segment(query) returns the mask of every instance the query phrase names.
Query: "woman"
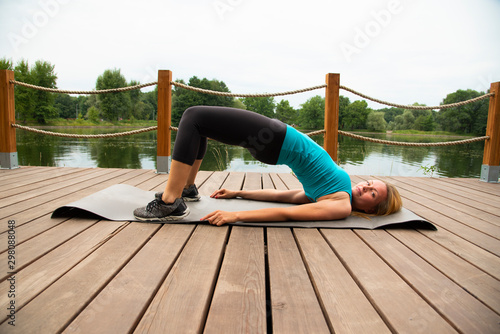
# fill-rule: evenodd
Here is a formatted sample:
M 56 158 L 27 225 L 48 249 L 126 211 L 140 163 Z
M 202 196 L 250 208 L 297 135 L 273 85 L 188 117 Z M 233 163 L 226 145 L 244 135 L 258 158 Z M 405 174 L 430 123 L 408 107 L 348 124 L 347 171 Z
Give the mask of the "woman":
M 335 164 L 326 151 L 307 136 L 281 122 L 250 111 L 223 107 L 213 107 L 200 106 L 188 108 L 184 113 L 181 119 L 173 151 L 171 169 L 164 192 L 156 194 L 155 199 L 146 206 L 135 210 L 134 214 L 137 219 L 144 221 L 165 221 L 180 220 L 188 215 L 189 211 L 184 201 L 195 200 L 199 198 L 194 182 L 207 148 L 207 137 L 231 145 L 237 145 L 246 148 L 257 160 L 269 164 L 285 164 L 289 166 L 303 185 L 303 190 L 274 190 L 236 191 L 221 189 L 216 191 L 210 196 L 216 198 L 227 198 L 242 197 L 248 199 L 303 204 L 284 208 L 276 208 L 236 212 L 214 211 L 201 219 L 218 226 L 238 221 L 275 221 L 298 220 L 303 221 L 344 219 L 353 212 L 380 215 L 385 215 L 398 211 L 402 205 L 400 195 L 394 187 L 378 180 L 362 182 L 353 187 L 347 173 Z

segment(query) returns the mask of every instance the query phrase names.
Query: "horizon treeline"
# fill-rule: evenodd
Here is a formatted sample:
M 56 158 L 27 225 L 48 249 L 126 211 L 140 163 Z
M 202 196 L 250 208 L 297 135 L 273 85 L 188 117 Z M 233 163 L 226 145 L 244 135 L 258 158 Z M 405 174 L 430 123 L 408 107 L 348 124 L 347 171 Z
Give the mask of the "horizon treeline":
M 132 90 L 125 92 L 74 96 L 40 91 L 20 86 L 15 86 L 16 120 L 25 123 L 30 122 L 42 125 L 53 119 L 85 119 L 97 125 L 102 121 L 115 122 L 122 120 L 157 120 L 157 87 L 151 91 Z M 485 99 L 471 104 L 439 111 L 396 108 L 371 109 L 365 100 L 356 100 L 351 102 L 349 98 L 340 95 L 339 118 L 339 130 L 367 130 L 380 132 L 390 130 L 444 131 L 463 134 L 484 135 L 486 130 L 489 100 Z M 191 106 L 201 105 L 225 106 L 251 110 L 272 118 L 276 118 L 286 123 L 306 129 L 320 129 L 324 127 L 324 116 L 325 98 L 318 95 L 310 98 L 296 109 L 291 106 L 288 100 L 282 99 L 278 102 L 272 97 L 257 97 L 235 98 L 200 93 L 173 86 L 172 95 L 172 125 L 177 126 L 184 110 Z M 4 58 L 0 60 L 0 69 L 14 70 L 17 81 L 50 88 L 57 88 L 57 76 L 54 71 L 55 65 L 39 60 L 31 67 L 26 60 L 21 60 L 14 66 L 13 62 Z M 138 81 L 127 81 L 120 69 L 106 69 L 96 80 L 95 90 L 119 88 L 140 85 Z M 231 92 L 223 81 L 192 76 L 187 83 L 181 79 L 175 80 L 194 87 L 223 92 Z M 449 104 L 471 99 L 486 94 L 470 89 L 449 93 L 440 104 Z

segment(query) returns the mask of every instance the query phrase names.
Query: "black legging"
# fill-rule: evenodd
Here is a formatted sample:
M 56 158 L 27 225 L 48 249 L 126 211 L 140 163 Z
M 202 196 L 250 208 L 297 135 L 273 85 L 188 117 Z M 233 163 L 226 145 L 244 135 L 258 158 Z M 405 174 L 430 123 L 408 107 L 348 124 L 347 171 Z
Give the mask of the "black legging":
M 172 158 L 177 161 L 192 165 L 196 159 L 203 159 L 206 152 L 207 142 L 207 137 L 226 144 L 244 147 L 258 160 L 267 164 L 276 164 L 286 132 L 286 125 L 280 121 L 266 117 L 257 113 L 245 110 L 223 107 L 196 106 L 186 109 L 181 119 L 174 147 Z

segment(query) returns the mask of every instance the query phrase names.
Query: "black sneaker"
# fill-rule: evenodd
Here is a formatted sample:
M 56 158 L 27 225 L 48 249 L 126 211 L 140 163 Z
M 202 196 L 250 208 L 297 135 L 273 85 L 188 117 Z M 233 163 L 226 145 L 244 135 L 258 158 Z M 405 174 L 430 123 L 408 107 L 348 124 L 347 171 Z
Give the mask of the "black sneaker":
M 190 202 L 199 201 L 201 197 L 196 186 L 197 185 L 192 185 L 187 188 L 183 189 L 182 195 L 182 199 L 187 202 Z M 155 194 L 155 198 L 161 200 L 163 193 L 164 192 L 158 192 Z
M 134 210 L 134 215 L 138 220 L 145 221 L 175 221 L 183 219 L 189 215 L 189 209 L 181 198 L 176 199 L 174 203 L 170 204 L 167 204 L 160 199 L 156 198 L 146 206 Z
M 182 196 L 185 202 L 186 201 L 190 202 L 199 201 L 201 197 L 199 194 L 197 187 L 193 184 L 194 185 L 190 185 L 187 189 L 183 189 Z

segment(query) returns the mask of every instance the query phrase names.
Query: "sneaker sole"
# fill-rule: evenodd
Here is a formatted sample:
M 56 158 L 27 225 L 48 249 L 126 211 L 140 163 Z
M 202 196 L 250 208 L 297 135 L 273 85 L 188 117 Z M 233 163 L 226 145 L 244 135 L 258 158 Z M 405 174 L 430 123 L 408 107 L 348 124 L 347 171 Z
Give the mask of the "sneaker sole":
M 149 222 L 168 221 L 176 221 L 181 220 L 186 217 L 190 214 L 190 212 L 189 208 L 186 208 L 186 209 L 182 215 L 170 216 L 163 217 L 149 218 L 144 218 L 138 217 L 134 215 L 134 217 L 140 221 L 145 222 Z
M 198 195 L 197 197 L 182 197 L 182 199 L 186 202 L 195 202 L 200 200 L 201 198 L 202 197 Z

